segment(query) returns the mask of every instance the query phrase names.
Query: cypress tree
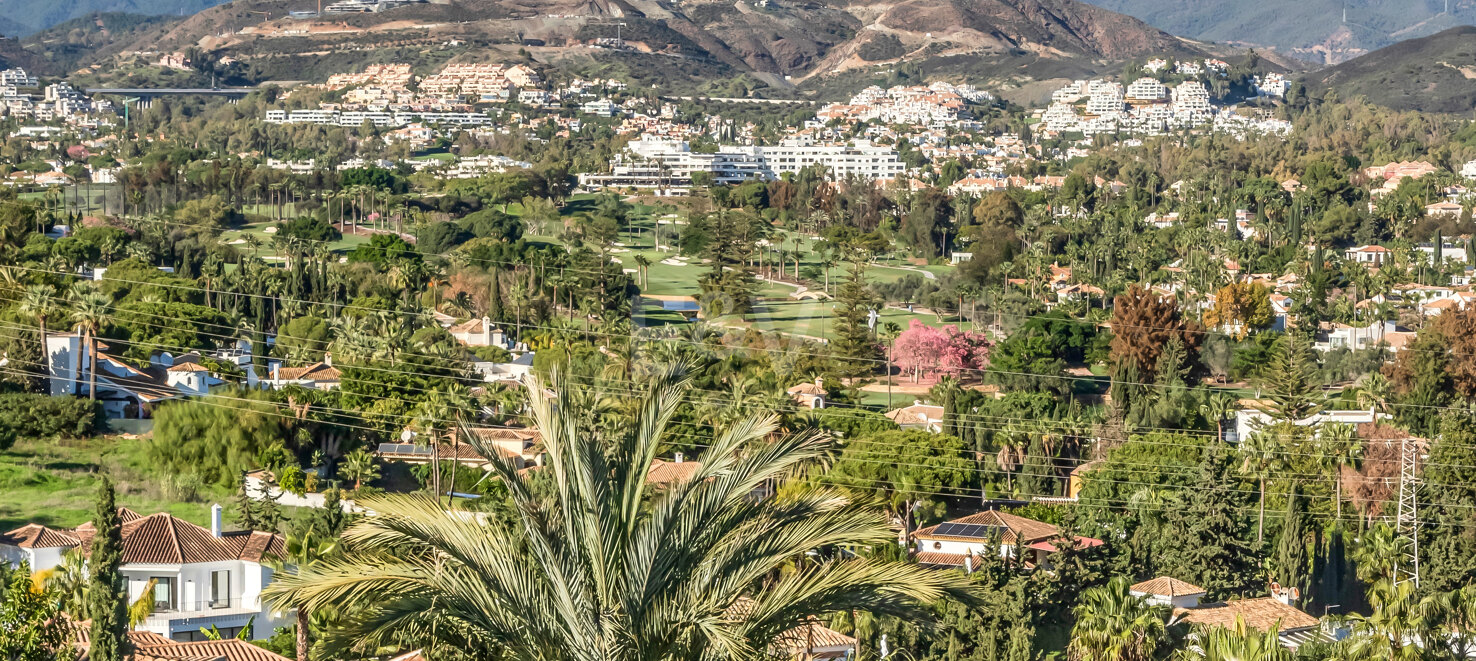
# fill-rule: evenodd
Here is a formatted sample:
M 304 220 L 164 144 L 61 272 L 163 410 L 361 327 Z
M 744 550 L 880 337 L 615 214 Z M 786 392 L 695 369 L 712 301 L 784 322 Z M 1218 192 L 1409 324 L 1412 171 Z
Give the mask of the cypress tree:
M 1288 589 L 1295 587 L 1304 595 L 1309 587 L 1309 562 L 1307 544 L 1307 515 L 1300 493 L 1300 487 L 1294 485 L 1288 497 L 1281 534 L 1278 541 L 1275 570 L 1276 581 Z
M 490 287 L 487 316 L 494 322 L 500 322 L 503 317 L 502 295 L 501 291 L 500 274 L 500 269 L 494 267 L 490 271 Z
M 864 266 L 859 260 L 854 262 L 845 282 L 838 288 L 835 330 L 836 338 L 833 344 L 835 357 L 839 359 L 841 371 L 848 376 L 860 376 L 872 372 L 879 357 L 879 348 L 867 323 L 869 312 L 876 303 L 875 297 L 864 279 Z
M 89 558 L 90 581 L 88 595 L 88 613 L 91 619 L 89 659 L 93 661 L 121 661 L 127 653 L 126 633 L 128 625 L 125 585 L 120 569 L 122 557 L 121 523 L 115 503 L 113 484 L 105 476 L 100 484 L 93 523 L 96 530 Z

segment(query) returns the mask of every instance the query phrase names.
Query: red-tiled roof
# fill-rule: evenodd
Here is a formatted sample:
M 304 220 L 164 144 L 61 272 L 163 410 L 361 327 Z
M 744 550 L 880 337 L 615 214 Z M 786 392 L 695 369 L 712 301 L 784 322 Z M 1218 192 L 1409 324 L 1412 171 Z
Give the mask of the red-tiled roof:
M 175 642 L 153 645 L 140 645 L 135 647 L 135 655 L 160 659 L 166 659 L 182 661 L 186 659 L 205 658 L 229 661 L 289 661 L 287 658 L 242 640 L 232 638 L 217 641 Z
M 68 532 L 54 529 L 38 524 L 28 524 L 0 535 L 0 544 L 14 546 L 21 548 L 67 548 L 79 546 L 81 542 L 75 535 Z
M 1136 584 L 1130 587 L 1130 591 L 1159 596 L 1172 597 L 1201 594 L 1205 594 L 1207 592 L 1202 588 L 1171 577 L 1158 577 L 1153 579 Z
M 339 370 L 323 362 L 319 362 L 306 367 L 288 368 L 280 368 L 278 372 L 279 379 L 286 380 L 338 381 L 341 377 Z
M 1003 536 L 1002 543 L 1013 544 L 1022 539 L 1027 544 L 1054 537 L 1058 534 L 1058 528 L 1050 524 L 994 510 L 988 510 L 950 521 L 949 523 L 976 524 L 1005 527 L 1007 531 Z M 964 541 L 979 541 L 975 538 L 962 538 L 934 534 L 941 523 L 918 530 L 914 535 L 919 538 Z
M 647 476 L 647 482 L 654 484 L 673 484 L 687 481 L 702 468 L 701 462 L 693 461 L 671 462 L 658 459 L 652 463 Z
M 1316 627 L 1320 624 L 1318 619 L 1293 606 L 1283 603 L 1272 597 L 1236 600 L 1222 603 L 1204 604 L 1192 609 L 1177 609 L 1174 617 L 1181 622 L 1211 626 L 1231 627 L 1238 615 L 1248 627 L 1267 632 L 1273 626 L 1277 626 L 1281 632 Z
M 284 543 L 282 536 L 269 533 L 248 531 L 228 532 L 217 538 L 209 530 L 165 513 L 159 513 L 143 517 L 134 512 L 120 508 L 120 517 L 123 521 L 122 530 L 123 552 L 122 563 L 175 564 L 226 561 L 239 559 L 259 563 L 266 555 L 282 555 Z M 81 539 L 85 549 L 95 532 L 90 521 L 79 527 L 73 534 Z

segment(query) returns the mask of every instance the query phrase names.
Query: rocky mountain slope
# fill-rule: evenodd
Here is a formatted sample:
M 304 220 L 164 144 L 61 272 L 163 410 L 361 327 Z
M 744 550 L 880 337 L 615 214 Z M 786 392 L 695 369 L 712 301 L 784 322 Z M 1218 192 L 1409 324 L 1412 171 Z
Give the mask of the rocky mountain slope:
M 613 61 L 625 69 L 687 69 L 695 79 L 746 74 L 779 87 L 882 69 L 903 62 L 966 74 L 975 79 L 1025 80 L 1111 71 L 1123 60 L 1154 55 L 1199 54 L 1200 47 L 1129 17 L 1075 0 L 446 0 L 371 14 L 326 16 L 320 20 L 289 20 L 287 12 L 314 8 L 316 0 L 236 0 L 143 33 L 113 50 L 166 50 L 196 47 L 234 56 L 250 64 L 257 81 L 295 74 L 307 80 L 320 76 L 319 67 L 344 66 L 355 58 L 371 60 L 370 52 L 389 53 L 380 60 L 454 43 L 470 44 L 473 51 L 526 49 L 540 62 Z M 625 48 L 590 48 L 604 38 L 607 47 L 618 34 Z

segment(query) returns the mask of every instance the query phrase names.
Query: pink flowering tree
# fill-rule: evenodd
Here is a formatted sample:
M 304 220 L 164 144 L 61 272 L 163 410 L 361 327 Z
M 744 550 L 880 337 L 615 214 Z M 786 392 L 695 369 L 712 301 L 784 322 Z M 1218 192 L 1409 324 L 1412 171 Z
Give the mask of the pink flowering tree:
M 991 344 L 983 333 L 961 330 L 953 325 L 942 329 L 930 327 L 913 318 L 906 330 L 899 334 L 891 348 L 892 360 L 904 374 L 911 374 L 914 383 L 918 382 L 923 375 L 944 374 L 956 375 L 967 371 L 982 369 L 988 365 L 988 357 Z

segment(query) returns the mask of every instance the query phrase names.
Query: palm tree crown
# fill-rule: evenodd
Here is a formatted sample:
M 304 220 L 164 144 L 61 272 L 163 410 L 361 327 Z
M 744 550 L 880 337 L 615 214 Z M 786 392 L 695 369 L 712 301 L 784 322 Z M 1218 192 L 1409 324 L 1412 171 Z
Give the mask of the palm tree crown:
M 283 577 L 265 592 L 277 605 L 350 606 L 338 634 L 361 647 L 411 637 L 427 645 L 448 644 L 474 656 L 526 659 L 682 659 L 755 658 L 768 655 L 771 642 L 813 617 L 850 609 L 912 615 L 917 605 L 956 591 L 957 577 L 905 564 L 850 558 L 795 563 L 809 551 L 887 543 L 893 537 L 882 514 L 819 485 L 760 499 L 753 494 L 824 455 L 826 440 L 813 434 L 778 436 L 775 417 L 755 417 L 736 423 L 713 440 L 691 479 L 652 490 L 646 479 L 673 413 L 690 382 L 680 368 L 665 368 L 633 406 L 630 424 L 589 424 L 589 392 L 551 381 L 551 393 L 535 378 L 525 385 L 548 458 L 541 470 L 522 472 L 473 434 L 466 439 L 489 460 L 508 492 L 509 514 L 488 520 L 449 512 L 424 495 L 390 495 L 362 499 L 376 513 L 345 532 L 345 555 Z

